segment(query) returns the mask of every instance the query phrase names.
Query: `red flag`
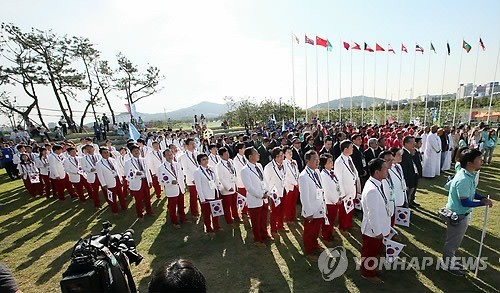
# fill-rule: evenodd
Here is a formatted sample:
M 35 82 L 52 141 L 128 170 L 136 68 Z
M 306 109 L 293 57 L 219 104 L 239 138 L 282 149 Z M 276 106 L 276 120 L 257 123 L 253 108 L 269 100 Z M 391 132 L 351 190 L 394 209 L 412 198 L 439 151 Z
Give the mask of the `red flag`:
M 320 46 L 327 47 L 327 40 L 321 38 L 317 36 L 316 37 L 316 45 Z
M 377 42 L 376 44 L 376 51 L 385 51 L 385 49 L 381 47 Z
M 388 52 L 393 52 L 391 53 L 395 54 L 395 52 L 393 48 L 392 48 L 390 44 L 388 44 Z
M 408 53 L 407 49 L 404 45 L 403 43 L 401 46 L 401 51 L 405 51 L 404 52 Z
M 314 41 L 313 40 L 308 38 L 306 34 L 305 36 L 305 43 L 309 44 L 314 45 Z
M 360 45 L 355 42 L 352 43 L 354 43 L 351 47 L 352 50 L 361 50 L 361 49 Z
M 128 104 L 124 104 L 125 108 L 126 108 L 128 113 L 131 114 L 131 109 L 129 104 L 127 103 Z
M 374 52 L 374 50 L 368 46 L 366 42 L 364 44 L 364 50 L 370 52 Z
M 344 41 L 343 44 L 344 48 L 347 50 L 349 50 L 350 46 L 349 43 L 348 43 Z

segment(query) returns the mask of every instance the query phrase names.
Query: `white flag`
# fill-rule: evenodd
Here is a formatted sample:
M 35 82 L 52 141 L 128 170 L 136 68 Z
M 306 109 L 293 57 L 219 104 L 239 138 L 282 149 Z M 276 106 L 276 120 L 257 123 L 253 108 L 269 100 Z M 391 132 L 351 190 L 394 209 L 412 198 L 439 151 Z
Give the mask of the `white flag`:
M 128 181 L 130 181 L 134 179 L 135 175 L 135 173 L 133 169 L 132 168 L 128 171 L 127 176 Z
M 110 202 L 114 202 L 113 194 L 111 190 L 109 189 L 107 189 L 107 197 Z
M 386 262 L 391 263 L 395 261 L 396 257 L 400 254 L 403 249 L 405 245 L 395 241 L 384 238 L 383 242 L 385 246 L 386 254 Z
M 30 174 L 29 177 L 31 183 L 33 184 L 40 183 L 40 178 L 38 173 L 33 173 L 35 174 Z
M 398 232 L 392 227 L 390 227 L 390 232 L 388 236 L 386 238 L 390 240 L 392 240 L 392 238 L 396 235 L 398 235 Z
M 247 204 L 247 202 L 246 197 L 239 193 L 237 193 L 237 203 L 238 209 L 242 210 Z
M 281 200 L 277 193 L 277 191 L 276 187 L 273 187 L 270 193 L 270 198 L 271 198 L 273 202 L 275 207 L 279 206 L 281 202 Z
M 347 214 L 353 210 L 354 210 L 354 196 L 346 196 L 342 199 L 344 207 Z
M 361 201 L 361 194 L 357 194 L 354 200 L 354 205 L 355 209 L 360 210 L 362 210 Z
M 171 180 L 174 178 L 170 178 L 168 174 L 166 173 L 162 173 L 160 177 L 159 175 L 159 182 L 161 185 L 165 185 L 169 184 L 169 180 Z
M 401 207 L 397 207 L 396 210 L 395 224 L 402 226 L 409 227 L 410 225 L 410 216 L 411 212 L 410 209 Z
M 213 217 L 223 216 L 224 214 L 224 212 L 222 204 L 222 200 L 212 200 L 214 201 L 210 201 L 211 212 Z

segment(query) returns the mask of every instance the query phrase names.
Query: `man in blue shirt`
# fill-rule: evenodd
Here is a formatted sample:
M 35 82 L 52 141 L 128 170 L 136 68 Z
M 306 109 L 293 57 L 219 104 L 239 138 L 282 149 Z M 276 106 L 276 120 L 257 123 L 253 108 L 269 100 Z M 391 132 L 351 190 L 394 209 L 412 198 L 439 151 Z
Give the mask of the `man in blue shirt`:
M 9 146 L 6 142 L 1 150 L 1 160 L 2 164 L 6 170 L 7 173 L 11 180 L 14 180 L 19 177 L 18 174 L 18 170 L 17 172 L 16 166 L 13 162 L 13 157 L 15 153 L 13 148 Z
M 446 223 L 447 227 L 446 232 L 446 239 L 443 250 L 443 262 L 441 267 L 456 276 L 462 276 L 465 274 L 463 268 L 455 259 L 455 253 L 461 244 L 468 226 L 468 221 L 472 208 L 487 205 L 492 207 L 492 201 L 476 193 L 475 172 L 481 168 L 482 162 L 482 153 L 476 149 L 467 149 L 462 152 L 462 156 L 460 162 L 461 168 L 451 181 L 445 186 L 449 189 L 448 201 L 446 207 L 454 213 Z

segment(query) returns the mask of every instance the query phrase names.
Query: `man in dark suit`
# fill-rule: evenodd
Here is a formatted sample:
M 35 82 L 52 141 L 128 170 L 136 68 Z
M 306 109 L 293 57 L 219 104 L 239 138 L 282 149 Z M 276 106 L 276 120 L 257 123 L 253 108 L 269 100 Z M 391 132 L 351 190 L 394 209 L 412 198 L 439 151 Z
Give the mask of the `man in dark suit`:
M 300 148 L 301 144 L 300 140 L 298 138 L 294 138 L 292 141 L 293 144 L 292 149 L 292 159 L 293 159 L 297 162 L 297 166 L 299 170 L 301 173 L 305 166 L 304 158 L 304 154 Z
M 386 149 L 385 145 L 386 141 L 386 140 L 384 136 L 380 136 L 378 139 L 378 145 L 377 149 L 378 151 L 377 158 L 380 154 L 380 153 Z
M 259 163 L 264 167 L 272 160 L 271 155 L 271 154 L 268 149 L 268 148 L 270 145 L 270 141 L 268 138 L 264 138 L 263 140 L 263 144 L 259 147 L 258 151 L 260 156 Z
M 327 153 L 333 156 L 334 155 L 333 150 L 333 141 L 332 137 L 328 136 L 326 136 L 324 140 L 324 144 L 320 151 L 319 150 L 319 155 L 321 155 Z
M 307 138 L 307 143 L 304 148 L 303 151 L 304 154 L 308 152 L 307 151 L 311 150 L 315 150 L 314 141 L 315 140 L 313 136 L 311 135 L 310 134 Z
M 334 162 L 341 154 L 340 146 L 341 142 L 345 140 L 346 139 L 346 135 L 344 132 L 341 132 L 337 133 L 337 142 L 334 144 L 333 149 L 333 153 L 334 159 L 333 158 Z
M 370 138 L 368 141 L 368 148 L 364 151 L 364 155 L 366 163 L 368 164 L 372 159 L 377 158 L 380 153 L 380 151 L 378 148 L 377 138 Z
M 358 173 L 362 188 L 364 184 L 368 178 L 368 173 L 366 169 L 367 165 L 362 150 L 361 152 L 362 137 L 360 134 L 356 134 L 351 137 L 351 138 L 354 145 L 353 148 L 353 152 L 351 156 L 354 165 Z
M 415 206 L 419 206 L 419 204 L 415 202 L 415 195 L 417 188 L 418 182 L 419 172 L 416 164 L 414 160 L 415 155 L 419 155 L 415 151 L 415 138 L 412 136 L 406 136 L 403 140 L 403 152 L 401 164 L 402 169 L 407 188 L 408 203 L 410 207 L 414 208 Z
M 280 143 L 278 141 L 278 133 L 276 132 L 272 132 L 271 137 L 270 143 L 269 145 L 269 149 L 272 149 L 277 146 L 280 146 Z

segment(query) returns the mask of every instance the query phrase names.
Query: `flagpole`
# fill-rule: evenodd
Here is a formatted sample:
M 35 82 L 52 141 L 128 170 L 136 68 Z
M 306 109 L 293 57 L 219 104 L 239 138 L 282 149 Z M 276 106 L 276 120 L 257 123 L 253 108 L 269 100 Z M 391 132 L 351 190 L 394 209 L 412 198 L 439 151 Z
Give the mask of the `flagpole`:
M 442 90 L 440 100 L 439 111 L 438 115 L 438 119 L 439 123 L 444 124 L 442 123 L 441 123 L 441 119 L 442 105 L 443 101 L 444 89 L 445 75 L 446 71 L 447 59 L 448 54 L 449 53 L 445 54 L 445 59 L 443 72 L 442 85 Z M 448 42 L 447 43 L 448 45 Z
M 455 101 L 453 117 L 452 125 L 455 126 L 456 116 L 458 100 L 459 96 L 460 80 L 461 70 L 463 54 L 463 50 L 461 50 L 460 60 L 459 64 L 458 79 L 457 89 Z
M 328 101 L 327 106 L 328 110 L 327 115 L 327 120 L 330 121 L 330 87 L 329 70 L 328 45 L 327 46 L 327 50 L 325 50 L 326 54 L 327 75 L 327 95 Z M 328 39 L 327 37 L 327 41 L 328 43 Z
M 475 269 L 474 276 L 477 278 L 479 266 L 480 259 L 482 251 L 484 240 L 486 232 L 487 225 L 489 216 L 489 205 L 486 205 L 486 207 L 483 225 L 482 229 L 480 245 L 478 255 L 476 259 Z M 490 196 L 488 195 L 487 199 L 490 200 Z
M 385 104 L 384 111 L 384 119 L 383 124 L 384 122 L 384 125 L 387 120 L 387 109 L 388 91 L 388 84 L 389 66 L 389 57 L 390 55 L 388 50 L 387 54 L 387 58 L 386 75 L 386 82 L 385 89 L 386 89 L 385 93 L 385 97 L 384 106 Z M 392 104 L 392 101 L 391 102 Z M 392 105 L 391 106 L 392 108 Z
M 414 91 L 415 76 L 416 64 L 416 48 L 415 46 L 414 53 L 414 62 L 413 75 L 412 82 L 411 95 L 410 108 L 410 112 L 409 123 L 413 122 L 412 121 L 413 113 L 413 109 Z
M 366 50 L 363 50 L 363 67 L 362 84 L 362 95 L 361 112 L 361 125 L 364 125 L 364 104 L 365 98 L 364 94 L 365 80 L 365 58 Z
M 341 63 L 342 57 L 341 59 L 342 53 L 342 45 L 339 50 L 339 122 L 342 123 L 342 77 L 342 61 Z M 342 43 L 342 37 L 340 40 L 340 43 Z
M 304 43 L 305 51 L 305 89 L 306 107 L 305 121 L 307 124 L 309 120 L 308 119 L 308 79 L 307 60 L 307 43 Z
M 293 117 L 294 125 L 296 122 L 296 107 L 295 90 L 295 83 L 294 64 L 294 48 L 295 36 L 292 32 L 292 86 L 293 104 Z
M 400 95 L 401 89 L 402 69 L 402 60 L 403 52 L 401 49 L 400 58 L 399 76 L 398 89 L 397 106 L 397 120 L 399 124 L 400 122 L 400 105 L 401 93 Z
M 377 57 L 376 59 L 377 53 L 376 49 L 375 48 L 374 55 L 374 90 L 372 100 L 372 122 L 375 121 L 375 104 L 376 86 L 376 63 Z
M 353 61 L 352 56 L 353 56 L 352 52 L 352 48 L 351 47 L 350 54 L 350 121 L 352 124 L 353 120 L 352 114 L 353 108 L 353 69 L 352 71 L 353 65 Z M 351 43 L 352 45 L 352 41 L 351 39 Z
M 316 42 L 316 87 L 317 101 L 317 105 L 316 103 L 317 111 L 316 118 L 319 122 L 319 106 L 318 108 L 319 102 L 319 78 L 318 61 L 318 46 Z
M 498 66 L 500 55 L 500 41 L 499 43 L 499 47 L 497 55 L 497 60 L 496 60 L 494 76 L 491 92 L 489 106 L 488 110 L 487 123 L 488 125 L 490 117 L 491 113 L 491 108 L 493 99 L 493 95 L 495 87 L 495 83 L 496 79 Z
M 476 90 L 475 90 L 477 93 L 477 86 L 475 85 L 476 81 L 477 68 L 478 64 L 478 58 L 480 49 L 478 45 L 477 51 L 476 58 L 474 75 L 473 84 L 473 88 L 476 87 Z M 471 124 L 472 116 L 472 110 L 474 98 L 475 92 L 474 94 L 474 89 L 473 92 L 471 94 L 471 100 L 469 112 L 469 125 Z
M 429 50 L 429 54 L 428 69 L 427 87 L 426 92 L 425 100 L 424 119 L 424 128 L 426 125 L 428 112 L 427 107 L 428 109 L 428 104 L 429 88 L 430 76 L 431 58 L 431 50 Z M 432 46 L 432 43 L 431 44 Z

